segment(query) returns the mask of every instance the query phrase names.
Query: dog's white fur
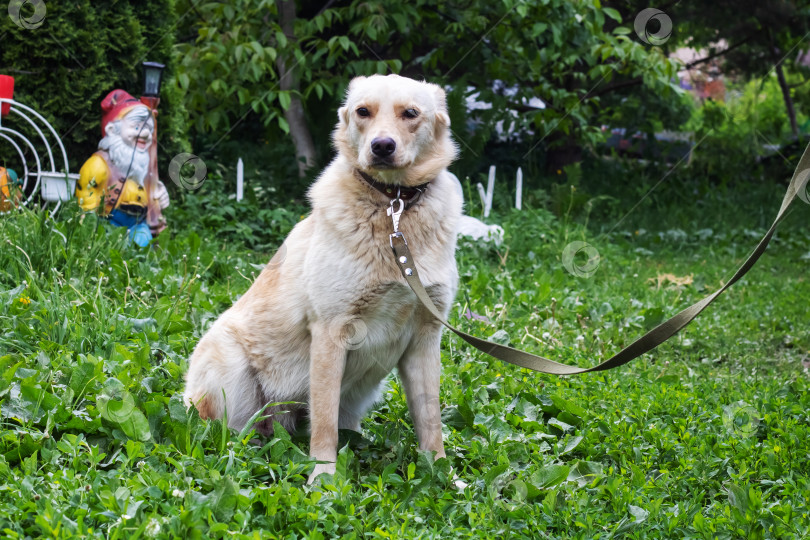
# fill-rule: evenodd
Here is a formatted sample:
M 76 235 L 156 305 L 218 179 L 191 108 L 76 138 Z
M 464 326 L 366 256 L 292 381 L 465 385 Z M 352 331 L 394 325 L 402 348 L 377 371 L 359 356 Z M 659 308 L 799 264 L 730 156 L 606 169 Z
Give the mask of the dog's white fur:
M 320 461 L 309 478 L 335 471 L 338 427 L 359 430 L 362 416 L 379 397 L 382 380 L 396 367 L 400 375 L 421 448 L 444 457 L 439 406 L 440 352 L 441 325 L 422 307 L 401 276 L 388 243 L 393 224 L 386 213 L 390 199 L 357 178 L 356 168 L 388 184 L 411 186 L 432 182 L 419 201 L 403 213 L 400 226 L 407 238 L 420 275 L 436 305 L 446 314 L 457 290 L 458 275 L 454 258 L 456 231 L 462 204 L 456 179 L 445 170 L 458 153 L 450 138 L 444 91 L 438 86 L 394 75 L 353 79 L 333 137 L 338 154 L 309 190 L 312 214 L 295 226 L 280 249 L 246 293 L 218 319 L 201 340 L 191 358 L 185 393 L 186 403 L 196 405 L 202 417 L 221 418 L 226 411 L 229 427 L 240 428 L 267 403 L 295 401 L 306 405 L 277 406 L 267 411 L 287 429 L 294 429 L 296 420 L 308 411 L 311 430 L 310 455 Z M 372 139 L 393 138 L 397 148 L 384 164 L 371 151 Z M 255 425 L 260 432 L 271 432 L 271 419 Z M 358 113 L 364 107 L 369 116 Z

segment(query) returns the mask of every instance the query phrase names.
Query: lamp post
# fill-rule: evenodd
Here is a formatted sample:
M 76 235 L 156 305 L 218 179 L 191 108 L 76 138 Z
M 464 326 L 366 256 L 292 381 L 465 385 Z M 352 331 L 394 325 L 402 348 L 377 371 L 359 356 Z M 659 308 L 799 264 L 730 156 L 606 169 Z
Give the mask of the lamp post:
M 154 62 L 143 62 L 142 67 L 143 67 L 144 87 L 142 101 L 144 101 L 143 97 L 159 99 L 161 83 L 162 83 L 162 73 L 166 65 Z
M 158 173 L 157 150 L 158 143 L 157 118 L 157 107 L 160 101 L 160 90 L 162 79 L 162 75 L 165 65 L 155 62 L 142 62 L 143 72 L 144 86 L 142 95 L 140 101 L 150 108 L 153 118 L 154 125 L 152 141 L 149 150 L 150 163 L 149 164 L 149 173 L 146 180 L 146 187 L 150 194 L 154 192 L 159 180 Z M 157 210 L 151 207 L 157 202 L 151 201 L 150 206 L 147 212 L 148 217 L 154 214 Z M 151 219 L 149 219 L 151 225 Z
M 157 139 L 157 128 L 156 124 L 157 110 L 160 100 L 160 89 L 162 81 L 162 75 L 165 65 L 160 63 L 147 61 L 142 63 L 144 83 L 143 92 L 140 101 L 146 105 L 152 111 L 153 119 L 155 124 L 152 143 L 150 150 L 151 162 L 151 167 L 157 179 L 156 159 Z

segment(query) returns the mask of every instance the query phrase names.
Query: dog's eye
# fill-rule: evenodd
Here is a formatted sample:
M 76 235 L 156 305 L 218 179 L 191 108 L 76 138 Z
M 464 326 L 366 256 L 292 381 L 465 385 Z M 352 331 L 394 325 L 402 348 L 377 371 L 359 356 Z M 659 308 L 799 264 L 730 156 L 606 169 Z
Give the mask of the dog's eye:
M 368 109 L 364 107 L 359 107 L 356 111 L 359 116 L 364 117 L 369 117 L 370 113 Z
M 403 113 L 403 116 L 410 119 L 416 118 L 419 114 L 419 113 L 416 109 L 410 108 L 409 109 L 405 109 Z

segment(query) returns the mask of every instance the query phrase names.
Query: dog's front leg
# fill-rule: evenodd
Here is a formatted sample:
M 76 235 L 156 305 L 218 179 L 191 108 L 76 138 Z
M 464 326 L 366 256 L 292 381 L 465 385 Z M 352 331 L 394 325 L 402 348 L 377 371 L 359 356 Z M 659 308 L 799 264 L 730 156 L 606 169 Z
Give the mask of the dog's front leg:
M 441 331 L 438 324 L 431 322 L 423 326 L 406 350 L 398 365 L 400 375 L 406 395 L 409 410 L 414 423 L 420 449 L 436 452 L 435 458 L 446 457 L 442 439 L 442 430 L 439 394 L 441 365 L 440 346 Z
M 338 433 L 338 425 L 341 385 L 346 358 L 346 349 L 331 337 L 325 324 L 315 324 L 311 330 L 312 338 L 310 352 L 310 392 L 309 407 L 311 434 L 310 445 L 310 454 L 315 460 L 329 462 L 316 465 L 308 480 L 310 484 L 322 473 L 334 474 L 336 469 Z

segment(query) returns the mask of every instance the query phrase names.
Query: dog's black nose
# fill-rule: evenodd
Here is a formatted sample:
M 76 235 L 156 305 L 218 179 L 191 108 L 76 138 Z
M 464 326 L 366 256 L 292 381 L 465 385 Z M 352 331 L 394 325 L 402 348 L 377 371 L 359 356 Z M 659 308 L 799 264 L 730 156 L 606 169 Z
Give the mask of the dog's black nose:
M 396 146 L 395 141 L 391 138 L 376 138 L 372 140 L 371 145 L 372 153 L 379 157 L 387 157 L 394 153 Z

